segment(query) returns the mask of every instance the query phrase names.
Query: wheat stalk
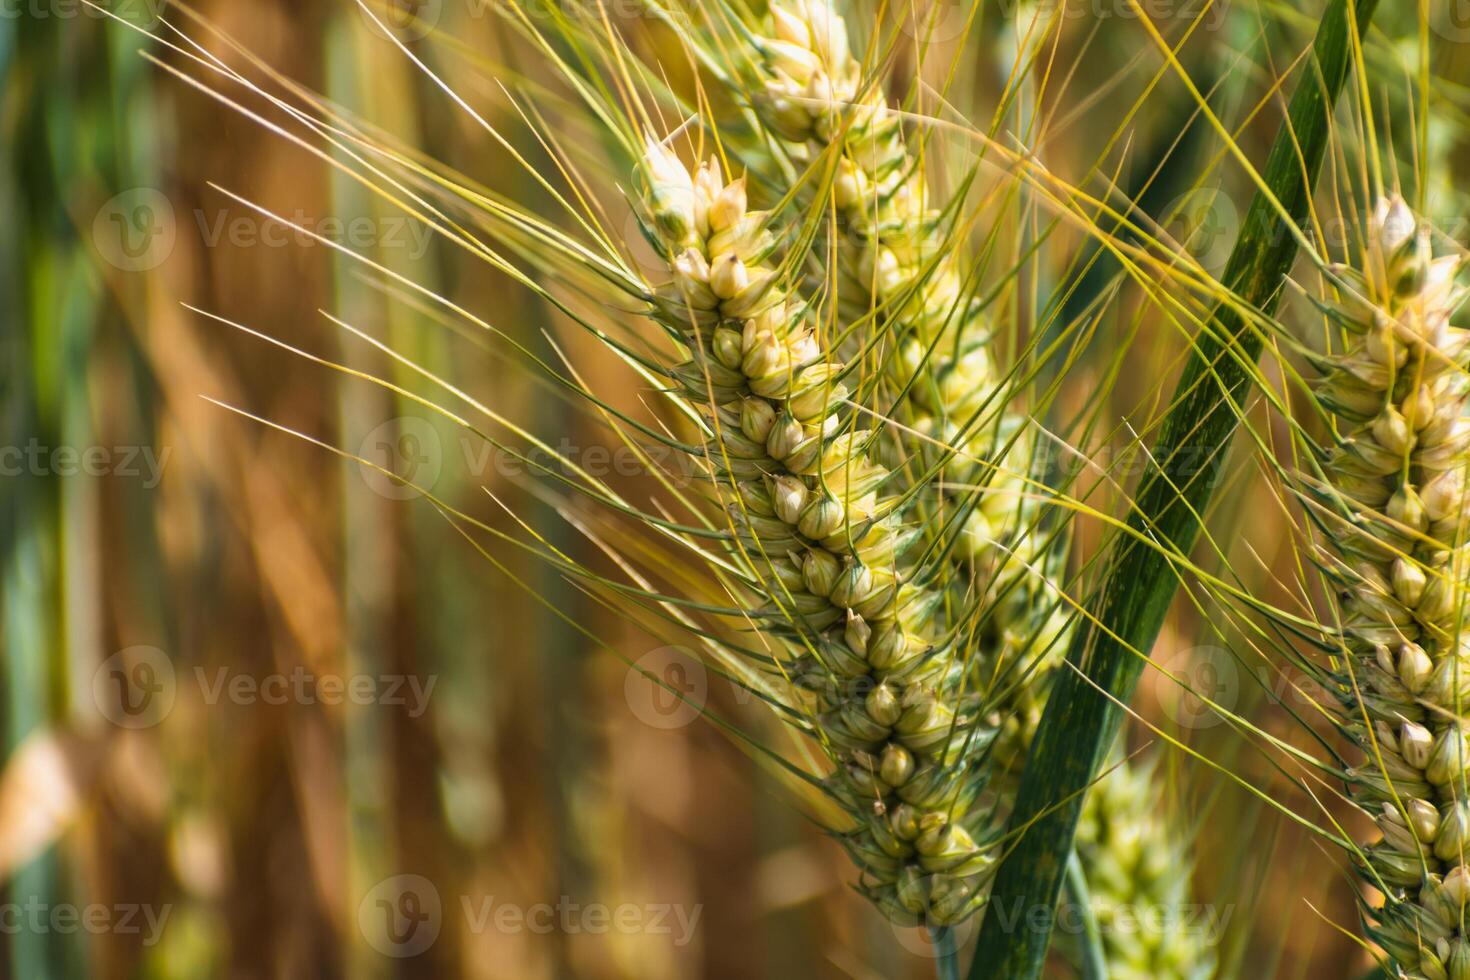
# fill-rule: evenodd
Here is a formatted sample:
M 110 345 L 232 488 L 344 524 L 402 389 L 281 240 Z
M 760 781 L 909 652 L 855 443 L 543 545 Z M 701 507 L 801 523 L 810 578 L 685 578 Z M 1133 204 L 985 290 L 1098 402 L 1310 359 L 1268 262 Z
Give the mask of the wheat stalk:
M 804 0 L 794 4 L 772 4 L 764 35 L 754 35 L 755 107 L 762 121 L 800 152 L 834 155 L 831 201 L 839 231 L 836 257 L 849 287 L 841 291 L 851 320 L 861 320 L 873 312 L 873 330 L 892 344 L 886 363 L 893 388 L 908 395 L 904 420 L 954 461 L 943 476 L 955 484 L 975 482 L 976 460 L 997 455 L 995 433 L 975 431 L 982 411 L 996 397 L 998 383 L 981 303 L 960 275 L 964 256 L 950 241 L 943 212 L 932 207 L 921 155 L 910 152 L 900 114 L 888 107 L 880 84 L 864 78 L 861 64 L 851 51 L 845 20 L 828 0 Z M 992 491 L 966 520 L 956 542 L 958 557 L 994 559 L 996 541 L 1012 523 L 1021 482 L 1019 473 L 1002 469 L 992 477 Z M 1028 432 L 1013 423 L 1023 444 L 1004 461 L 1025 467 L 1032 455 Z
M 1012 416 L 992 430 L 977 423 L 1000 387 L 989 348 L 990 331 L 979 302 L 961 281 L 963 254 L 948 241 L 943 213 L 932 208 L 921 156 L 909 151 L 900 114 L 888 107 L 880 85 L 864 80 L 861 62 L 852 53 L 845 18 L 826 0 L 772 4 L 766 23 L 753 37 L 754 105 L 761 120 L 797 154 L 834 158 L 831 200 L 841 232 L 834 252 L 847 286 L 839 291 L 848 320 L 868 327 L 889 350 L 885 359 L 890 388 L 906 396 L 893 413 L 903 424 L 895 440 L 906 448 L 889 459 L 894 468 L 907 466 L 909 479 L 942 488 L 921 498 L 925 525 L 939 550 L 964 574 L 959 587 L 974 581 L 994 606 L 982 622 L 975 668 L 989 685 L 1009 676 L 1011 693 L 992 718 L 1000 733 L 995 752 L 997 771 L 1015 773 L 1040 710 L 1039 686 L 1026 681 L 1043 666 L 1038 662 L 1062 646 L 1068 616 L 1050 580 L 1063 572 L 1067 535 L 1036 530 L 1039 507 L 1023 489 L 1036 452 L 1034 437 L 1024 419 Z

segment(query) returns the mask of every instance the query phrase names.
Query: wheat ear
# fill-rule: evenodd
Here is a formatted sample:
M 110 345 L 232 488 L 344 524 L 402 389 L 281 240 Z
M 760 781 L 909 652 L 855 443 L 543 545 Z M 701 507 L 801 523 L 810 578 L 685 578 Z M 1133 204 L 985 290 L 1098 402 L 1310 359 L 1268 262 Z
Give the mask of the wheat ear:
M 980 624 L 975 662 L 980 682 L 1006 688 L 989 721 L 997 733 L 991 758 L 993 787 L 1004 810 L 1041 717 L 1050 675 L 1067 643 L 1071 619 L 1055 584 L 1064 572 L 1068 537 L 1064 529 L 1041 530 L 1034 495 L 1020 492 L 1036 452 L 1033 432 L 1023 418 L 1005 418 L 997 433 L 975 430 L 975 418 L 995 396 L 998 378 L 986 345 L 991 331 L 978 302 L 967 295 L 961 276 L 963 253 L 947 242 L 942 212 L 929 206 L 931 194 L 920 158 L 907 147 L 900 115 L 888 108 L 879 85 L 864 85 L 843 18 L 828 0 L 788 0 L 772 4 L 764 33 L 756 39 L 761 69 L 756 109 L 767 126 L 782 139 L 836 155 L 832 201 L 844 231 L 836 253 L 848 280 L 849 316 L 873 315 L 898 344 L 888 372 L 895 387 L 910 394 L 900 416 L 929 441 L 924 466 L 942 464 L 940 479 L 956 487 L 986 483 L 964 513 L 951 558 L 985 591 L 989 609 Z M 1176 826 L 1157 817 L 1146 774 L 1121 763 L 1087 799 L 1083 818 L 1093 843 L 1078 855 L 1089 868 L 1089 889 L 1098 908 L 1130 907 L 1141 901 L 1178 907 L 1188 900 L 1189 876 Z M 1155 966 L 1158 976 L 1204 976 L 1214 959 L 1207 939 L 1177 930 L 1122 936 L 1114 929 L 1104 943 L 1110 971 L 1120 976 Z M 988 475 L 977 461 L 1008 441 L 1004 459 Z M 952 447 L 953 458 L 936 461 L 934 444 Z
M 842 366 L 818 343 L 804 305 L 783 286 L 780 272 L 765 261 L 773 249 L 767 214 L 747 210 L 744 179 L 724 181 L 718 161 L 708 160 L 694 174 L 665 146 L 650 141 L 643 164 L 645 224 L 674 279 L 661 293 L 661 308 L 694 356 L 677 370 L 687 401 L 708 411 L 705 451 L 716 494 L 732 519 L 732 550 L 762 591 L 764 602 L 749 611 L 770 641 L 790 648 L 780 664 L 816 716 L 815 732 L 836 767 L 828 785 L 859 829 L 843 839 L 862 872 L 861 889 L 897 920 L 941 926 L 961 920 L 982 904 L 995 858 L 972 834 L 990 819 L 975 804 L 983 787 L 981 761 L 991 738 L 977 727 L 978 696 L 967 692 L 964 662 L 938 616 L 942 597 L 904 572 L 902 560 L 909 534 L 880 490 L 892 475 L 871 457 L 872 432 L 855 428 Z
M 908 396 L 895 414 L 918 435 L 902 440 L 921 451 L 888 462 L 926 473 L 938 469 L 938 482 L 959 491 L 921 502 L 939 517 L 925 523 L 933 536 L 954 539 L 946 554 L 986 593 L 992 607 L 980 627 L 978 668 L 987 684 L 1007 687 L 1011 695 L 992 720 L 1001 730 L 995 758 L 1001 771 L 1017 770 L 1041 708 L 1040 689 L 1021 675 L 1040 673 L 1035 661 L 1065 647 L 1066 608 L 1051 582 L 1064 570 L 1067 535 L 1038 530 L 1039 507 L 1024 490 L 1024 475 L 1034 467 L 1035 439 L 1024 418 L 1009 415 L 997 426 L 976 425 L 998 388 L 988 342 L 990 331 L 979 302 L 965 288 L 961 273 L 963 254 L 946 240 L 944 216 L 928 205 L 930 194 L 921 159 L 907 146 L 900 114 L 888 108 L 880 86 L 863 84 L 861 64 L 852 54 L 845 19 L 825 0 L 773 3 L 763 33 L 756 33 L 756 112 L 779 138 L 836 155 L 832 202 L 844 232 L 836 253 L 849 287 L 841 292 L 852 320 L 873 315 L 876 326 L 894 346 L 887 359 L 890 384 Z
M 1362 268 L 1338 268 L 1345 298 L 1324 308 L 1350 338 L 1343 353 L 1321 359 L 1325 374 L 1318 387 L 1320 402 L 1336 417 L 1339 439 L 1326 458 L 1326 485 L 1313 483 L 1312 507 L 1330 547 L 1321 560 L 1340 590 L 1342 662 L 1334 678 L 1346 733 L 1369 757 L 1349 774 L 1352 795 L 1375 816 L 1383 839 L 1360 852 L 1363 874 L 1385 896 L 1380 906 L 1368 910 L 1371 934 L 1393 958 L 1399 975 L 1434 980 L 1470 980 L 1470 949 L 1463 923 L 1470 882 L 1464 851 L 1470 832 L 1470 797 L 1465 788 L 1470 762 L 1462 706 L 1470 692 L 1470 637 L 1460 611 L 1468 557 L 1462 542 L 1466 504 L 1464 472 L 1470 448 L 1470 420 L 1463 417 L 1469 387 L 1464 371 L 1470 332 L 1453 327 L 1449 318 L 1466 293 L 1453 281 L 1460 259 L 1432 256 L 1430 232 L 1399 198 L 1380 200 L 1372 216 Z
M 1205 978 L 1214 975 L 1216 962 L 1213 939 L 1201 925 L 1191 903 L 1188 847 L 1175 817 L 1163 807 L 1162 792 L 1153 783 L 1150 765 L 1117 765 L 1089 791 L 1080 815 L 1074 846 L 1084 867 L 1111 980 L 1158 980 L 1162 978 Z

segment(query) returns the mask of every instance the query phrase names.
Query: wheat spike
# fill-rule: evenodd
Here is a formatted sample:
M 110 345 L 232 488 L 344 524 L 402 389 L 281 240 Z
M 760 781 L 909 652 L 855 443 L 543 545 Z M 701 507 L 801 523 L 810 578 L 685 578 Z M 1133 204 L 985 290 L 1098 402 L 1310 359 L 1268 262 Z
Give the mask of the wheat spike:
M 1067 535 L 1037 530 L 1038 507 L 1021 491 L 1037 450 L 1026 420 L 1011 415 L 995 427 L 975 424 L 998 388 L 983 310 L 962 286 L 962 252 L 948 245 L 941 214 L 929 206 L 930 193 L 920 157 L 908 150 L 900 114 L 887 107 L 880 85 L 864 85 L 861 65 L 852 53 L 844 19 L 827 0 L 772 4 L 764 35 L 755 40 L 762 74 L 755 87 L 757 112 L 780 138 L 837 155 L 832 200 L 845 231 L 836 255 L 849 283 L 843 293 L 853 319 L 876 311 L 878 327 L 897 348 L 887 360 L 891 383 L 910 394 L 897 414 L 917 435 L 901 440 L 920 449 L 907 460 L 891 456 L 888 463 L 926 472 L 940 465 L 938 481 L 953 488 L 977 488 L 924 501 L 937 519 L 924 522 L 933 534 L 955 536 L 951 557 L 986 591 L 995 608 L 982 625 L 977 663 L 991 684 L 1004 677 L 1016 696 L 994 720 L 1003 734 L 996 751 L 1003 770 L 1017 769 L 1041 706 L 1036 685 L 1018 682 L 1026 662 L 1064 648 L 1065 610 L 1050 582 L 1063 571 Z M 947 532 L 946 509 L 952 516 L 958 507 L 958 528 Z
M 743 179 L 725 181 L 716 160 L 705 161 L 693 175 L 670 149 L 650 141 L 643 164 L 647 225 L 674 278 L 661 292 L 661 307 L 694 356 L 675 372 L 690 403 L 705 409 L 709 424 L 705 445 L 716 495 L 733 523 L 732 547 L 764 594 L 750 613 L 785 650 L 781 667 L 804 694 L 835 768 L 828 785 L 859 829 L 843 839 L 863 873 L 861 887 L 880 907 L 899 920 L 940 926 L 961 920 L 982 904 L 994 857 L 977 835 L 990 816 L 976 805 L 983 783 L 980 764 L 991 736 L 978 726 L 979 698 L 968 691 L 957 637 L 944 633 L 938 593 L 913 582 L 902 561 L 908 535 L 880 489 L 892 475 L 870 456 L 871 435 L 845 406 L 844 367 L 819 345 L 804 305 L 783 286 L 778 270 L 766 262 L 773 240 L 765 213 L 748 211 Z
M 1433 257 L 1429 230 L 1396 196 L 1376 204 L 1362 268 L 1336 268 L 1345 285 L 1343 300 L 1324 307 L 1350 338 L 1342 353 L 1324 358 L 1318 398 L 1337 419 L 1338 439 L 1326 457 L 1326 485 L 1314 484 L 1314 508 L 1329 545 L 1320 562 L 1340 589 L 1341 619 L 1336 635 L 1343 649 L 1342 669 L 1334 675 L 1346 733 L 1368 756 L 1349 776 L 1353 797 L 1375 817 L 1383 838 L 1361 851 L 1364 876 L 1385 893 L 1382 905 L 1368 910 L 1371 933 L 1397 963 L 1398 975 L 1435 980 L 1470 980 L 1470 947 L 1462 924 L 1470 883 L 1464 852 L 1470 816 L 1465 777 L 1470 765 L 1462 706 L 1470 689 L 1470 635 L 1463 626 L 1460 602 L 1466 575 L 1464 470 L 1470 445 L 1470 420 L 1463 417 L 1469 387 L 1463 370 L 1470 334 L 1449 321 L 1466 292 L 1455 284 L 1458 257 Z
M 1213 975 L 1215 967 L 1213 940 L 1197 907 L 1191 904 L 1188 855 L 1179 826 L 1162 807 L 1161 793 L 1153 784 L 1149 765 L 1117 765 L 1088 792 L 1076 834 L 1076 853 L 1084 866 L 1108 966 L 1108 976 L 1117 980 L 1147 980 L 1153 978 L 1204 978 Z
M 1009 416 L 993 429 L 974 424 L 996 393 L 998 383 L 987 340 L 992 332 L 978 301 L 966 294 L 961 274 L 964 255 L 947 241 L 942 213 L 930 206 L 931 195 L 920 156 L 909 151 L 899 113 L 888 108 L 880 85 L 865 84 L 841 14 L 828 0 L 789 0 L 772 5 L 759 48 L 756 111 L 778 137 L 836 157 L 832 201 L 844 230 L 836 255 L 847 280 L 847 312 L 854 320 L 872 312 L 898 349 L 888 362 L 891 384 L 910 393 L 898 415 L 921 436 L 921 470 L 941 465 L 939 480 L 952 487 L 979 487 L 978 499 L 965 503 L 952 559 L 962 571 L 961 581 L 979 584 L 990 607 L 976 636 L 978 684 L 1003 686 L 1007 694 L 995 700 L 989 722 L 996 732 L 991 779 L 1001 810 L 1007 807 L 1045 703 L 1048 677 L 1067 644 L 1071 618 L 1055 584 L 1064 573 L 1068 534 L 1039 527 L 1040 507 L 1022 491 L 1024 475 L 1035 469 L 1035 435 L 1024 418 Z M 1122 764 L 1114 788 L 1088 803 L 1085 817 L 1097 843 L 1082 858 L 1102 870 L 1090 889 L 1100 907 L 1130 906 L 1139 900 L 1188 901 L 1187 865 L 1175 860 L 1141 862 L 1103 844 L 1127 839 L 1148 856 L 1176 856 L 1184 851 L 1172 826 L 1154 817 L 1145 775 Z M 1137 963 L 1157 964 L 1160 976 L 1205 976 L 1213 960 L 1207 940 L 1168 931 L 1106 944 L 1111 967 L 1124 972 Z M 924 501 L 937 514 L 956 507 L 954 491 Z M 1010 443 L 994 470 L 980 462 Z

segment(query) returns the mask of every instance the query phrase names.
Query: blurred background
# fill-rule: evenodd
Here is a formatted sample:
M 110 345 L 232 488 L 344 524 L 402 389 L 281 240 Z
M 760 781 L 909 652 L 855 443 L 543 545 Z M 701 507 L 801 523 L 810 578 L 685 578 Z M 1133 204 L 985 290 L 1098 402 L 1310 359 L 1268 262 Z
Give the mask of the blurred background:
M 164 71 L 184 57 L 73 0 L 15 0 L 0 17 L 0 500 L 3 773 L 0 786 L 0 975 L 18 978 L 772 978 L 933 976 L 926 937 L 888 926 L 852 889 L 849 863 L 732 741 L 629 668 L 635 662 L 707 706 L 737 717 L 747 706 L 678 649 L 629 627 L 551 569 L 506 550 L 493 565 L 416 493 L 378 472 L 214 404 L 222 401 L 393 469 L 497 527 L 510 522 L 492 497 L 510 501 L 580 562 L 601 559 L 526 483 L 522 465 L 394 398 L 185 307 L 211 312 L 357 369 L 392 373 L 381 355 L 319 315 L 323 309 L 438 371 L 621 484 L 640 482 L 584 417 L 513 370 L 485 339 L 442 325 L 411 297 L 371 288 L 332 249 L 241 204 L 236 193 L 488 317 L 513 340 L 549 358 L 552 340 L 587 345 L 551 307 L 384 206 L 312 154 Z M 1189 97 L 1121 1 L 1068 6 L 1054 58 L 1074 80 L 1031 109 L 1053 116 L 1045 157 L 1072 180 L 1115 134 L 1118 181 L 1218 270 L 1249 182 L 1227 164 Z M 170 23 L 223 63 L 260 77 L 267 67 L 531 207 L 545 194 L 344 0 L 200 0 L 197 22 L 155 0 L 118 0 L 118 17 L 184 45 Z M 1241 976 L 1358 976 L 1372 960 L 1338 931 L 1356 922 L 1341 858 L 1176 751 L 1159 755 L 1166 803 L 1194 828 L 1200 921 L 1218 923 L 1223 962 Z M 1309 39 L 1316 13 L 1262 3 L 1180 3 L 1149 5 L 1171 40 L 1201 24 L 1180 55 L 1256 160 L 1281 116 L 1271 83 Z M 1208 603 L 1181 602 L 1154 655 L 1201 690 L 1284 738 L 1304 741 L 1290 679 L 1221 641 Z M 1135 707 L 1148 721 L 1262 787 L 1276 781 L 1275 761 L 1240 743 L 1202 701 L 1150 673 Z M 483 2 L 403 0 L 385 16 L 428 18 L 487 62 L 535 74 L 535 59 Z M 1292 561 L 1271 491 L 1241 481 L 1214 516 L 1241 565 Z M 967 99 L 981 106 L 1004 86 L 1025 4 L 985 5 Z M 1385 66 L 1385 119 L 1418 55 L 1416 18 L 1386 11 L 1371 51 Z M 1157 397 L 1177 368 L 1182 338 L 1144 321 L 1123 370 Z M 1435 107 L 1463 119 L 1467 60 L 1452 18 L 1437 30 Z M 492 123 L 516 118 L 504 94 L 427 44 L 419 48 Z M 1448 178 L 1464 169 L 1457 127 L 1435 129 L 1433 200 L 1443 221 L 1462 213 Z M 1097 397 L 1101 364 L 1084 362 L 1061 400 Z M 1105 417 L 1153 411 L 1140 387 L 1122 385 Z M 1063 230 L 1048 247 L 1062 271 L 1090 246 Z M 1123 291 L 1107 322 L 1127 331 L 1140 306 Z M 578 348 L 581 364 L 630 384 L 603 353 Z M 1117 270 L 1098 265 L 1094 296 Z M 415 20 L 395 21 L 414 45 Z M 1133 748 L 1156 739 L 1140 724 Z

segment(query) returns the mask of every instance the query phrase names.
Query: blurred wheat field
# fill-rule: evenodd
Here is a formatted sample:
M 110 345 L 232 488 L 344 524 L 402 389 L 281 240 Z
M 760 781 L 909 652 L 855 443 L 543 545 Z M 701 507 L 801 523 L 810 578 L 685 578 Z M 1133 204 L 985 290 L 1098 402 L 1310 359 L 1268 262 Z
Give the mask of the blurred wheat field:
M 567 389 L 524 365 L 555 364 L 627 417 L 661 425 L 652 386 L 570 316 L 609 313 L 543 268 L 555 304 L 348 177 L 352 156 L 323 136 L 290 139 L 286 120 L 230 71 L 293 105 L 329 106 L 366 146 L 411 148 L 427 185 L 436 160 L 491 202 L 509 201 L 577 234 L 547 187 L 564 152 L 602 180 L 596 207 L 642 263 L 631 174 L 499 1 L 442 0 L 347 2 L 121 0 L 110 20 L 81 2 L 26 0 L 0 12 L 0 235 L 4 409 L 0 421 L 4 761 L 0 785 L 0 975 L 14 977 L 922 978 L 936 975 L 932 937 L 887 921 L 855 888 L 844 847 L 788 801 L 759 751 L 701 717 L 701 707 L 779 744 L 748 692 L 700 661 L 696 638 L 659 633 L 658 617 L 518 548 L 490 548 L 466 518 L 612 580 L 627 571 L 608 529 L 557 482 L 571 460 L 632 501 L 659 493 L 656 474 Z M 1055 463 L 1079 489 L 1068 590 L 1087 597 L 1191 346 L 1147 280 L 1121 270 L 1137 236 L 1101 205 L 1130 201 L 1149 237 L 1219 276 L 1256 186 L 1238 158 L 1265 160 L 1326 3 L 1072 0 L 905 8 L 856 2 L 847 20 L 863 38 L 896 38 L 887 83 L 896 99 L 920 90 L 941 121 L 964 107 L 997 150 L 972 188 L 957 161 L 975 156 L 960 129 L 928 163 L 933 184 L 999 219 L 964 234 L 1006 316 L 995 348 L 1037 377 L 1036 416 L 1058 445 Z M 1253 438 L 1234 443 L 1186 584 L 1150 654 L 1119 756 L 1151 759 L 1157 811 L 1188 829 L 1191 898 L 1176 913 L 1211 935 L 1221 978 L 1375 976 L 1345 856 L 1285 812 L 1339 815 L 1341 835 L 1364 840 L 1373 824 L 1296 771 L 1296 755 L 1342 749 L 1304 675 L 1211 582 L 1228 581 L 1283 609 L 1303 601 L 1298 522 L 1258 456 L 1294 437 L 1270 400 L 1243 407 Z M 1470 51 L 1464 13 L 1433 1 L 1385 6 L 1357 53 L 1375 74 L 1350 81 L 1320 191 L 1354 200 L 1365 131 L 1406 167 L 1392 180 L 1462 248 Z M 596 5 L 638 56 L 732 128 L 740 108 L 703 85 L 678 31 L 634 3 Z M 432 388 L 416 364 L 525 429 L 521 454 L 480 439 L 423 406 Z M 1047 976 L 1079 976 L 1077 926 L 1061 917 Z M 1259 371 L 1290 405 L 1302 359 L 1289 349 Z M 1088 190 L 1088 220 L 1058 220 L 1058 186 Z M 670 456 L 675 487 L 696 478 Z

